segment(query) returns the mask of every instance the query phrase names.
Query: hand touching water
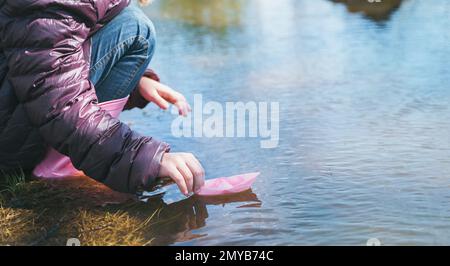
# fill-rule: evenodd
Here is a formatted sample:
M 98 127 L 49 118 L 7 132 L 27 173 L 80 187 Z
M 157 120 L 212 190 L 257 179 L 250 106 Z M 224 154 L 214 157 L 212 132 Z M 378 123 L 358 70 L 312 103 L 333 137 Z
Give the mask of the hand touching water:
M 159 174 L 160 177 L 169 177 L 175 182 L 182 193 L 187 196 L 192 193 L 197 192 L 204 184 L 204 172 L 203 168 L 200 163 L 193 154 L 189 153 L 165 153 L 162 159 L 161 166 Z
M 180 115 L 187 116 L 191 109 L 191 108 L 186 99 L 182 94 L 161 83 L 147 77 L 142 77 L 139 83 L 138 88 L 141 95 L 147 100 L 154 103 L 164 110 L 168 110 L 170 103 L 176 106 L 178 110 Z
M 200 163 L 193 154 L 187 153 L 165 153 L 161 161 L 159 177 L 169 177 L 176 183 L 183 194 L 187 196 L 192 193 L 194 193 L 204 185 L 204 169 Z M 160 108 L 165 110 L 169 108 L 169 104 L 175 105 L 178 109 L 180 115 L 186 116 L 191 111 L 191 107 L 187 102 L 185 97 L 180 93 L 163 84 L 146 77 L 144 77 L 140 80 L 138 88 L 140 93 L 145 99 L 158 105 Z

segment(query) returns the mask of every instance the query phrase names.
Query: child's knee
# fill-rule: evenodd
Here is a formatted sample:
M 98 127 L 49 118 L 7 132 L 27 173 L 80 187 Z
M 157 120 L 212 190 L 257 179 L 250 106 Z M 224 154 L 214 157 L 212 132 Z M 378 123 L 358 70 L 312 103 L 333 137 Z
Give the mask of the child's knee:
M 135 36 L 135 44 L 142 47 L 145 46 L 147 54 L 150 58 L 154 52 L 156 44 L 156 31 L 153 23 L 143 11 L 137 6 L 133 5 L 125 9 L 121 15 L 122 27 L 126 28 L 127 32 Z
M 139 35 L 144 37 L 148 44 L 148 56 L 152 56 L 154 52 L 156 44 L 156 31 L 153 22 L 146 16 L 142 16 L 144 17 L 138 17 L 138 21 L 137 22 L 139 25 L 141 34 Z
M 133 10 L 134 20 L 133 20 L 136 24 L 138 34 L 140 37 L 145 39 L 148 45 L 148 50 L 150 57 L 153 53 L 154 48 L 155 50 L 156 40 L 156 31 L 153 23 L 148 17 L 140 8 L 135 8 L 135 10 Z

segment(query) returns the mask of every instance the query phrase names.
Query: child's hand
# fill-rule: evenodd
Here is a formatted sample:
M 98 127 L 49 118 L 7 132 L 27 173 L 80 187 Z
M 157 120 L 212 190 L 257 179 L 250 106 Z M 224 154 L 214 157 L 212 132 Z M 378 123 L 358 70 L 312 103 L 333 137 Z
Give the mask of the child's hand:
M 163 84 L 151 79 L 147 77 L 142 77 L 140 81 L 138 86 L 140 94 L 147 100 L 156 104 L 162 109 L 164 110 L 168 109 L 170 103 L 174 105 L 178 108 L 180 115 L 186 116 L 191 110 L 191 108 L 184 96 L 180 93 Z
M 204 184 L 204 170 L 199 161 L 190 153 L 165 153 L 162 158 L 160 170 L 159 177 L 170 177 L 178 186 L 181 192 L 186 196 L 199 190 Z

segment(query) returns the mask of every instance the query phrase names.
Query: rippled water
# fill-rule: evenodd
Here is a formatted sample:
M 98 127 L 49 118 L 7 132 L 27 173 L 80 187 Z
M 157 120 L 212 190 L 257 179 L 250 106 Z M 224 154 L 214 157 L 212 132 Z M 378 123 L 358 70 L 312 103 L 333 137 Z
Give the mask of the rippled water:
M 145 9 L 158 30 L 158 49 L 152 64 L 166 83 L 182 91 L 191 101 L 194 94 L 201 93 L 205 101 L 244 101 L 275 101 L 280 103 L 280 143 L 277 149 L 260 149 L 259 139 L 246 138 L 174 138 L 169 131 L 174 116 L 151 107 L 144 111 L 129 111 L 121 117 L 139 131 L 168 141 L 175 151 L 192 151 L 199 157 L 207 170 L 208 178 L 260 170 L 262 174 L 251 191 L 235 197 L 206 202 L 195 198 L 170 207 L 179 214 L 173 222 L 160 228 L 155 242 L 161 244 L 196 245 L 235 244 L 252 245 L 341 244 L 364 245 L 369 238 L 377 238 L 385 245 L 408 244 L 450 244 L 450 2 L 445 0 L 423 1 L 384 1 L 378 4 L 347 4 L 324 0 L 211 0 L 163 0 Z

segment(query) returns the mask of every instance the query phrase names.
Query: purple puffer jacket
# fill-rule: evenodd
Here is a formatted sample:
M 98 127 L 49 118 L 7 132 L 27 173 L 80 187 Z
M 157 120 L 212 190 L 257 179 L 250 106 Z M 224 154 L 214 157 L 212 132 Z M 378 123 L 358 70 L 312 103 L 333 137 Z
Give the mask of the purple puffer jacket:
M 151 185 L 158 173 L 162 156 L 169 148 L 167 144 L 148 137 L 141 136 L 97 106 L 97 99 L 93 85 L 89 80 L 90 52 L 89 38 L 101 27 L 109 21 L 129 4 L 129 0 L 0 0 L 0 166 L 0 170 L 7 170 L 20 167 L 30 169 L 42 159 L 48 145 L 70 157 L 74 166 L 93 178 L 118 191 L 131 193 Z M 128 109 L 138 105 L 143 108 L 142 99 L 136 90 L 127 106 Z

